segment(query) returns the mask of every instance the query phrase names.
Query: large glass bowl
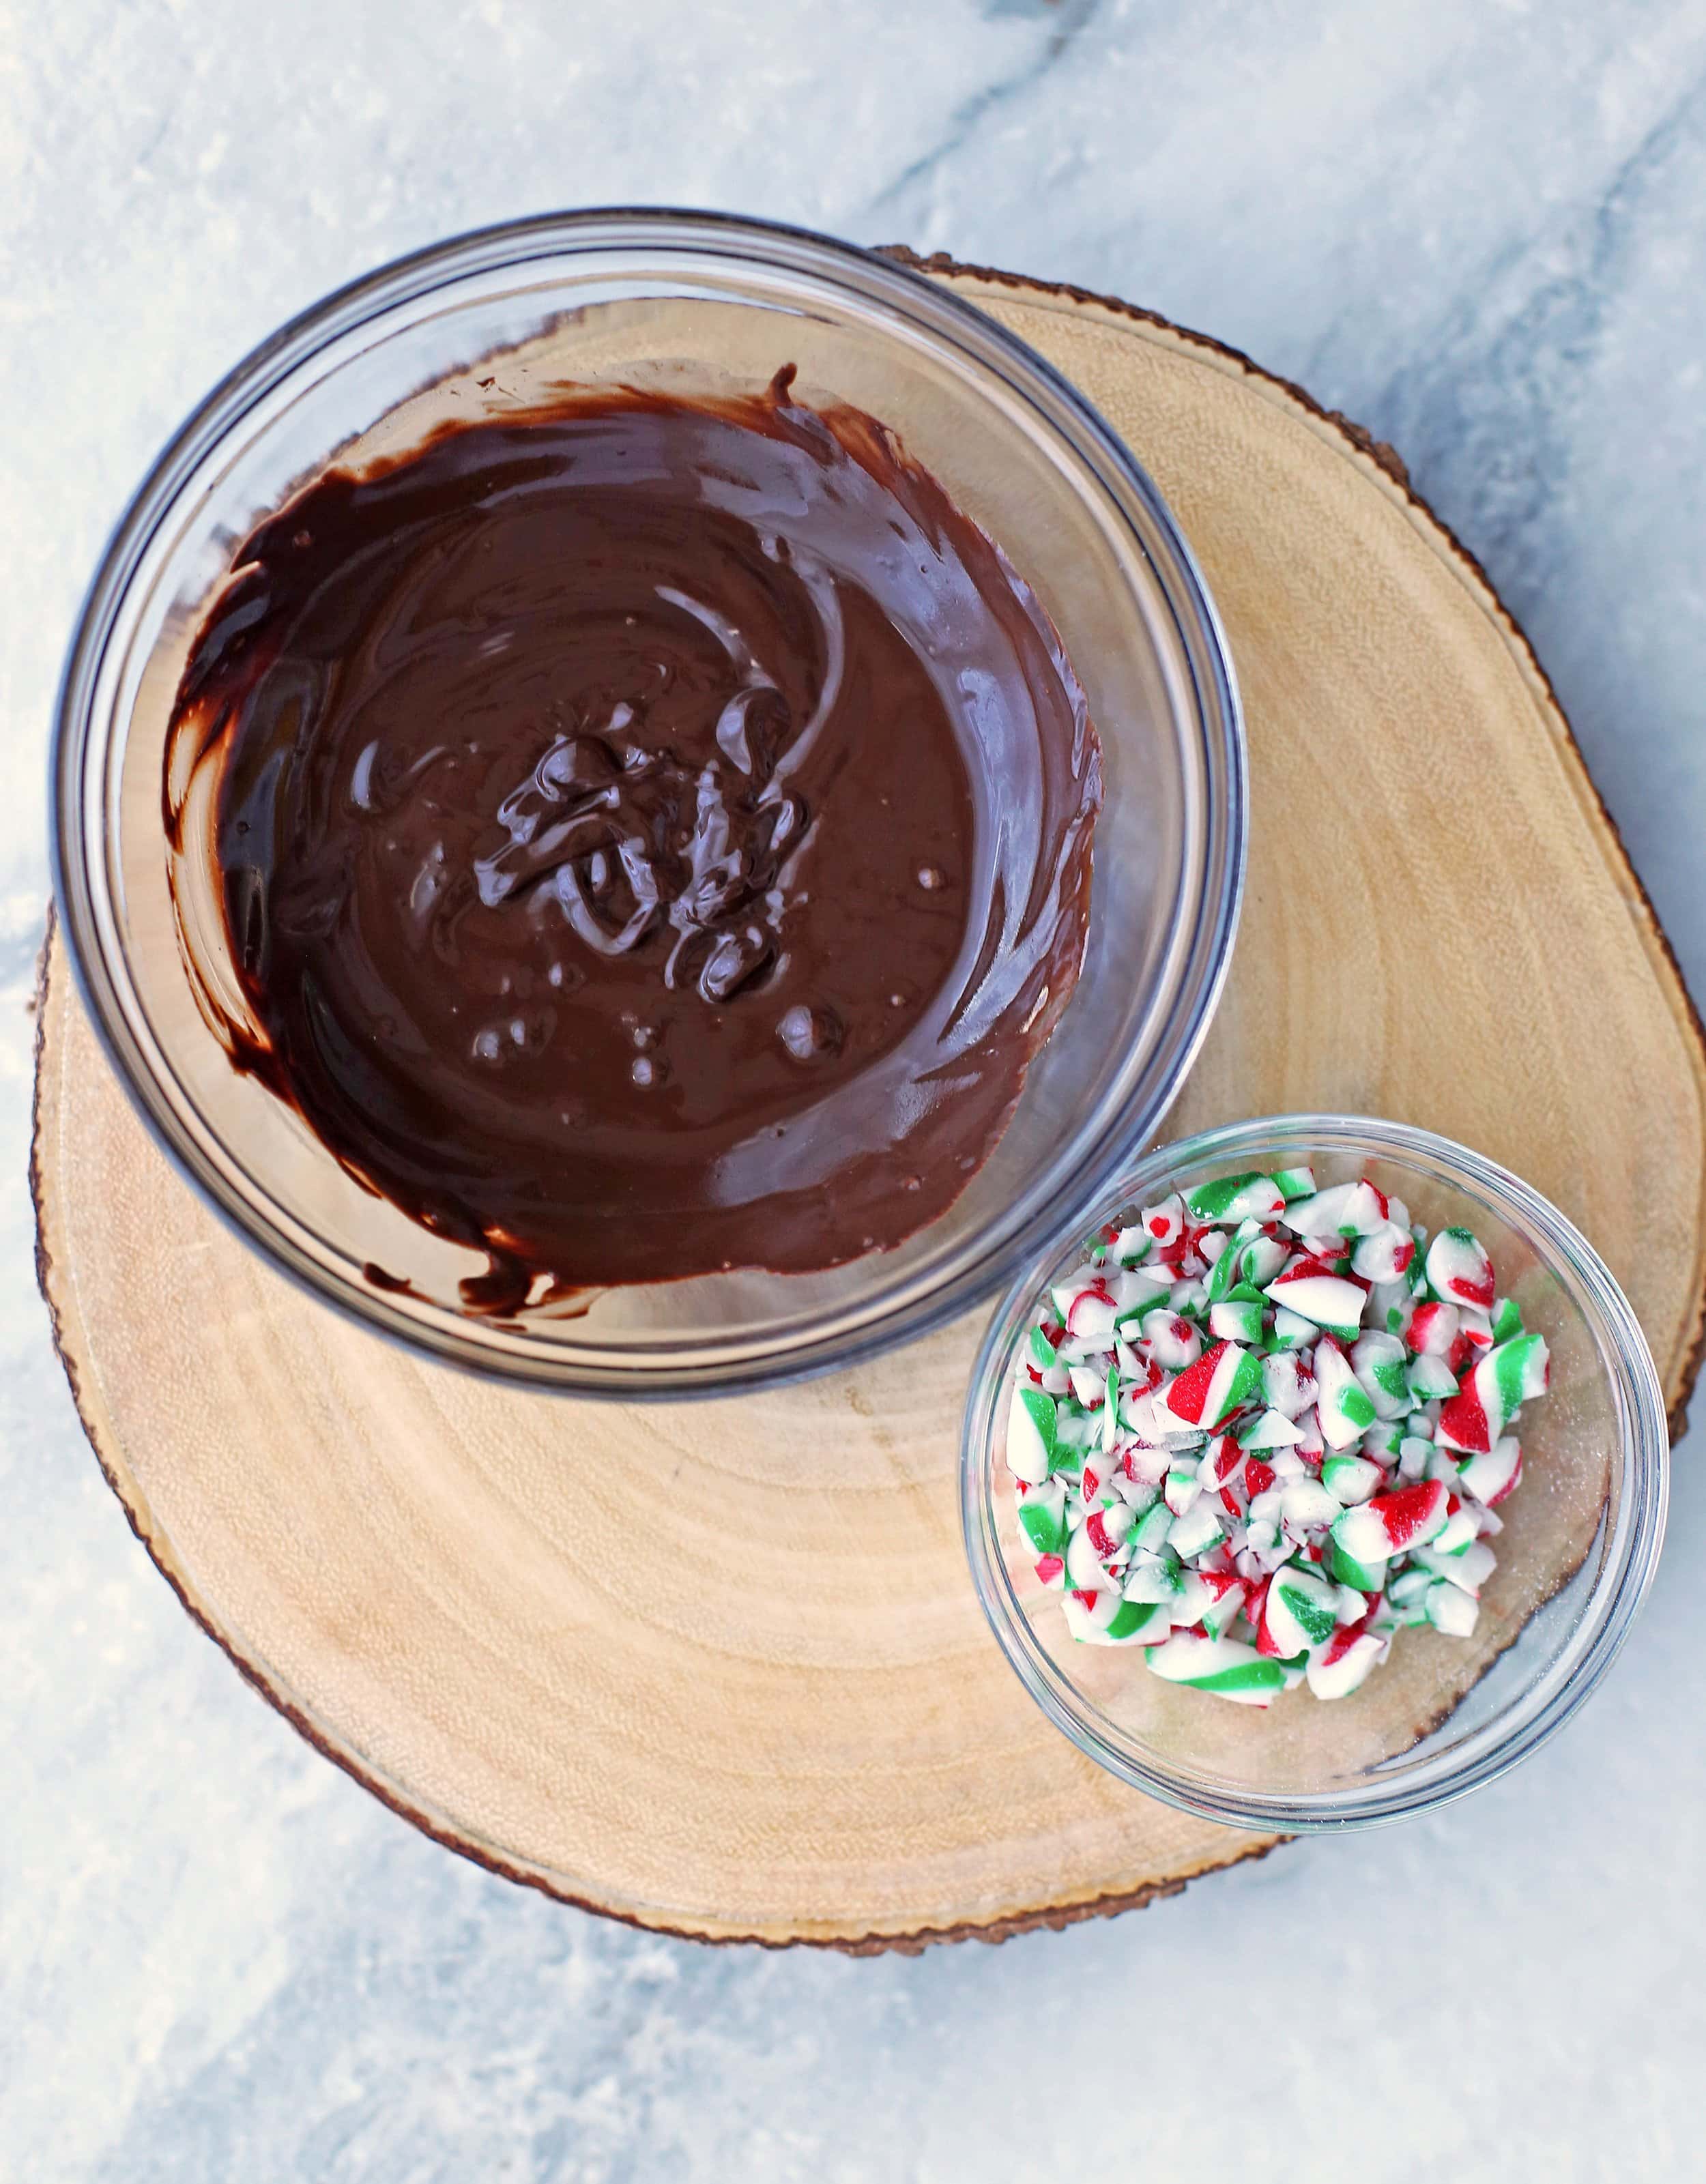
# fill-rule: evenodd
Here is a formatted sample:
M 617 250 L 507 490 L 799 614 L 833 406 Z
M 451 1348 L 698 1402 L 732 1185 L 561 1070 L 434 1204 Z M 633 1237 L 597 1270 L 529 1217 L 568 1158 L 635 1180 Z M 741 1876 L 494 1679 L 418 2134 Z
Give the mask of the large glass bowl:
M 1395 1123 L 1304 1114 L 1213 1129 L 1153 1152 L 1108 1190 L 1096 1220 L 1230 1173 L 1312 1164 L 1322 1185 L 1365 1173 L 1430 1228 L 1467 1224 L 1491 1252 L 1501 1294 L 1513 1295 L 1552 1350 L 1550 1391 L 1522 1412 L 1525 1478 L 1498 1512 L 1504 1524 L 1472 1641 L 1415 1628 L 1397 1633 L 1389 1658 L 1351 1697 L 1324 1703 L 1303 1689 L 1281 1695 L 1265 1713 L 1165 1682 L 1147 1672 L 1140 1649 L 1079 1645 L 1067 1634 L 1058 1595 L 1044 1591 L 1018 1524 L 1004 1448 L 1014 1353 L 1043 1290 L 1080 1262 L 1084 1229 L 1077 1226 L 1014 1283 L 997 1309 L 978 1361 L 965 1415 L 962 1511 L 974 1585 L 1001 1646 L 1032 1696 L 1081 1750 L 1128 1782 L 1178 1807 L 1231 1825 L 1296 1831 L 1389 1821 L 1447 1802 L 1493 1779 L 1538 1748 L 1583 1703 L 1620 1651 L 1653 1576 L 1663 1538 L 1670 1447 L 1662 1390 L 1649 1350 L 1625 1296 L 1590 1245 L 1563 1215 L 1513 1174 L 1446 1139 Z
M 84 992 L 112 1056 L 159 1141 L 248 1239 L 332 1301 L 443 1357 L 519 1380 L 637 1396 L 755 1383 L 842 1362 L 931 1328 L 1036 1255 L 1065 1204 L 1101 1195 L 1164 1112 L 1210 1019 L 1236 923 L 1246 827 L 1245 764 L 1235 682 L 1210 599 L 1161 497 L 1116 436 L 1047 363 L 943 287 L 876 255 L 791 230 L 700 214 L 619 210 L 549 217 L 484 231 L 417 254 L 332 296 L 262 345 L 195 412 L 142 486 L 107 549 L 78 624 L 60 694 L 53 769 L 58 894 Z M 163 753 L 170 701 L 198 614 L 254 521 L 336 454 L 354 461 L 409 446 L 442 418 L 501 412 L 566 381 L 761 387 L 784 361 L 798 365 L 800 396 L 842 398 L 886 421 L 1032 582 L 1066 642 L 1102 738 L 1107 795 L 1097 833 L 1089 953 L 1080 983 L 995 1153 L 952 1210 L 900 1247 L 816 1276 L 741 1273 L 604 1292 L 582 1316 L 508 1324 L 466 1316 L 456 1285 L 482 1262 L 358 1188 L 292 1112 L 230 1066 L 198 1013 L 176 931 L 161 821 Z M 362 1275 L 371 1262 L 408 1280 L 415 1295 L 377 1290 Z M 215 914 L 198 931 L 198 954 L 224 953 Z

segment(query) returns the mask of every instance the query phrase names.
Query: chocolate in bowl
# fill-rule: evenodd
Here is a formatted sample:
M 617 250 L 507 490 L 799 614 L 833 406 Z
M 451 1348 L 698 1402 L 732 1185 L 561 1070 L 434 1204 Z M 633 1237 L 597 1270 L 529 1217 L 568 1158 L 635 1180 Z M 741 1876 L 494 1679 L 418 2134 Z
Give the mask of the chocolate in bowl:
M 483 1252 L 488 1270 L 460 1284 L 466 1308 L 506 1316 L 593 1289 L 750 1268 L 806 1273 L 894 1246 L 945 1212 L 987 1158 L 1014 1112 L 1027 1067 L 1068 1003 L 1084 955 L 1101 764 L 1082 690 L 1035 593 L 886 427 L 848 404 L 806 405 L 785 366 L 762 394 L 694 398 L 605 385 L 489 421 L 443 425 L 421 445 L 357 470 L 328 469 L 252 531 L 193 640 L 166 740 L 165 809 L 176 886 L 214 880 L 237 985 L 199 967 L 182 916 L 187 966 L 232 1062 L 296 1108 L 343 1167 L 441 1238 Z
M 138 488 L 101 560 L 74 637 L 59 705 L 53 769 L 55 882 L 66 938 L 95 1026 L 161 1149 L 267 1261 L 367 1328 L 509 1383 L 644 1399 L 765 1386 L 872 1357 L 947 1324 L 1037 1251 L 1076 1201 L 1098 1198 L 1162 1115 L 1203 1035 L 1224 972 L 1241 887 L 1247 788 L 1231 662 L 1197 571 L 1159 492 L 1103 420 L 1006 326 L 933 280 L 826 237 L 716 215 L 622 209 L 546 215 L 442 242 L 326 298 L 265 341 L 196 408 Z M 460 1284 L 491 1274 L 490 1254 L 432 1231 L 339 1161 L 298 1109 L 231 1060 L 229 1026 L 254 1020 L 231 950 L 213 845 L 215 764 L 169 777 L 186 856 L 169 858 L 162 830 L 162 779 L 196 744 L 172 730 L 189 652 L 255 527 L 333 465 L 366 476 L 452 425 L 497 424 L 562 401 L 566 389 L 629 387 L 700 400 L 761 391 L 783 359 L 797 362 L 802 404 L 882 418 L 962 514 L 1012 558 L 1069 656 L 1101 738 L 1101 797 L 1084 961 L 1071 1000 L 1030 1061 L 1012 1118 L 959 1195 L 902 1241 L 811 1273 L 739 1270 L 615 1285 L 516 1314 L 471 1308 Z

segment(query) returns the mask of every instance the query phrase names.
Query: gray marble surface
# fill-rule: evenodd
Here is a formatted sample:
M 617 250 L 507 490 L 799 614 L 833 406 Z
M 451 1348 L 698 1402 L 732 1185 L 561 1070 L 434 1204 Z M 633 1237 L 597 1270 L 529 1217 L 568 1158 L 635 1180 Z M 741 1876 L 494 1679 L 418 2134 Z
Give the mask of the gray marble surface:
M 643 1937 L 519 1892 L 432 1847 L 309 1752 L 190 1626 L 135 1544 L 81 1440 L 33 1288 L 25 1183 L 30 972 L 45 904 L 42 758 L 57 661 L 102 536 L 159 441 L 212 381 L 281 318 L 383 258 L 477 222 L 571 203 L 649 199 L 751 210 L 1111 289 L 1231 341 L 1390 439 L 1526 623 L 1698 992 L 1706 994 L 1701 711 L 1706 682 L 1706 9 L 1687 0 L 60 0 L 50 9 L 0 3 L 0 2174 L 8 2180 L 175 2180 L 934 2179 L 1174 2175 L 1209 2184 L 1261 2172 L 1365 2180 L 1659 2179 L 1699 2175 L 1706 1652 L 1693 1629 L 1706 1508 L 1685 1448 L 1666 1565 L 1623 1665 L 1583 1716 L 1523 1773 L 1431 1823 L 1291 1849 L 1119 1921 L 903 1962 L 700 1948 Z

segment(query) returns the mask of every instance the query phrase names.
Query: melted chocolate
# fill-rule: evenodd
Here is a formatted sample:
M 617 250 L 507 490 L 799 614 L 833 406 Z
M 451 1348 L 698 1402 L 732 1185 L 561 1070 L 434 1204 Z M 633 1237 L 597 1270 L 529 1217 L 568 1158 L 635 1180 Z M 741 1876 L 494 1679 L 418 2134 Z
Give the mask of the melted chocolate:
M 794 404 L 785 370 L 765 397 L 696 403 L 625 390 L 585 393 L 550 410 L 443 431 L 409 455 L 359 474 L 329 471 L 253 532 L 198 635 L 176 704 L 167 783 L 216 766 L 210 845 L 248 1022 L 219 1013 L 233 1061 L 293 1105 L 349 1171 L 438 1234 L 486 1253 L 489 1272 L 462 1285 L 468 1308 L 507 1313 L 580 1290 L 733 1268 L 815 1270 L 897 1243 L 945 1210 L 990 1153 L 1080 968 L 1100 763 L 1080 691 L 1042 609 L 994 546 L 870 418 Z M 187 802 L 167 790 L 167 829 L 183 858 Z

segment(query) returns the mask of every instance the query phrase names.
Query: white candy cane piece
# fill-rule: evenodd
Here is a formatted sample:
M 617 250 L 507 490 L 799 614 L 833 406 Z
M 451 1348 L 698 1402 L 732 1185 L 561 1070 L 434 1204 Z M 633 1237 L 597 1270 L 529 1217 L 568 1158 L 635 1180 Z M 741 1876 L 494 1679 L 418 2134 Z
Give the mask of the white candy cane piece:
M 1124 1451 L 1121 1450 L 1116 1456 L 1116 1468 L 1109 1481 L 1111 1488 L 1138 1516 L 1146 1511 L 1157 1497 L 1155 1489 L 1132 1478 L 1123 1468 Z
M 1209 1434 L 1216 1431 L 1236 1412 L 1259 1400 L 1263 1385 L 1259 1359 L 1252 1352 L 1232 1342 L 1220 1342 L 1183 1370 L 1166 1390 L 1166 1407 L 1177 1420 Z
M 1464 1549 L 1478 1537 L 1479 1529 L 1478 1522 L 1472 1510 L 1461 1506 L 1449 1514 L 1446 1524 L 1430 1544 L 1430 1551 L 1442 1556 L 1452 1556 Z
M 1547 1384 L 1550 1361 L 1544 1338 L 1534 1332 L 1493 1348 L 1480 1359 L 1441 1409 L 1436 1436 L 1447 1445 L 1470 1453 L 1488 1452 L 1524 1401 L 1543 1392 Z
M 1108 1285 L 1116 1301 L 1120 1321 L 1134 1312 L 1139 1312 L 1168 1297 L 1173 1283 L 1164 1270 L 1154 1271 L 1143 1268 L 1120 1270 L 1111 1278 Z
M 1459 1307 L 1459 1339 L 1474 1353 L 1484 1353 L 1492 1347 L 1494 1340 L 1491 1316 L 1479 1308 L 1467 1306 Z
M 1171 1603 L 1176 1597 L 1183 1580 L 1176 1557 L 1135 1551 L 1133 1555 L 1123 1580 L 1123 1596 L 1136 1604 Z
M 1185 1218 L 1185 1208 L 1180 1195 L 1174 1192 L 1156 1206 L 1143 1208 L 1140 1216 L 1141 1225 L 1151 1240 L 1152 1248 L 1158 1252 L 1164 1252 L 1179 1241 L 1183 1233 Z
M 1329 1331 L 1343 1341 L 1352 1341 L 1360 1330 L 1367 1293 L 1357 1282 L 1341 1276 L 1301 1268 L 1283 1273 L 1266 1287 L 1264 1293 L 1274 1305 L 1310 1323 L 1313 1328 Z
M 1201 1352 L 1201 1337 L 1199 1330 L 1162 1305 L 1145 1312 L 1138 1324 L 1153 1361 L 1168 1373 L 1180 1373 L 1196 1362 Z
M 1244 1451 L 1237 1440 L 1229 1435 L 1223 1436 L 1208 1446 L 1199 1462 L 1196 1475 L 1204 1490 L 1218 1491 L 1239 1473 L 1245 1462 Z
M 1140 1223 L 1120 1228 L 1118 1231 L 1109 1253 L 1109 1257 L 1123 1268 L 1134 1268 L 1150 1254 L 1152 1241 Z
M 1388 1217 L 1385 1200 L 1367 1180 L 1329 1186 L 1307 1198 L 1286 1203 L 1282 1219 L 1296 1234 L 1323 1239 L 1333 1236 L 1349 1238 L 1369 1235 L 1386 1225 Z
M 1260 1298 L 1228 1300 L 1212 1304 L 1208 1315 L 1209 1333 L 1214 1340 L 1235 1342 L 1252 1349 L 1262 1339 L 1265 1308 Z
M 1163 1502 L 1158 1499 L 1156 1504 L 1136 1524 L 1131 1535 L 1135 1552 L 1151 1556 L 1159 1555 L 1164 1548 L 1167 1535 L 1174 1518 Z
M 1221 1232 L 1212 1232 L 1202 1239 L 1202 1251 L 1208 1256 L 1204 1291 L 1211 1305 L 1224 1299 L 1239 1283 L 1241 1248 Z M 1211 1248 L 1217 1244 L 1221 1247 L 1217 1252 Z
M 1267 1640 L 1281 1658 L 1288 1658 L 1326 1646 L 1336 1630 L 1335 1588 L 1317 1571 L 1293 1562 L 1282 1567 L 1269 1582 L 1263 1614 Z
M 1183 1516 L 1193 1507 L 1201 1491 L 1201 1484 L 1194 1468 L 1177 1468 L 1170 1470 L 1163 1485 L 1162 1496 L 1169 1511 L 1176 1517 Z
M 1095 1290 L 1085 1289 L 1078 1292 L 1068 1311 L 1066 1322 L 1068 1332 L 1078 1340 L 1090 1346 L 1107 1346 L 1112 1343 L 1117 1310 L 1111 1295 L 1100 1286 Z
M 1112 1457 L 1098 1450 L 1085 1454 L 1077 1490 L 1087 1507 L 1098 1506 L 1105 1481 L 1112 1468 Z
M 1300 1428 L 1279 1409 L 1268 1408 L 1257 1414 L 1250 1423 L 1239 1428 L 1237 1438 L 1242 1449 L 1255 1453 L 1294 1446 L 1302 1439 Z
M 1097 1594 L 1089 1614 L 1091 1628 L 1082 1634 L 1092 1643 L 1149 1646 L 1165 1641 L 1174 1617 L 1167 1602 L 1140 1603 L 1128 1602 L 1118 1596 Z M 1071 1629 L 1073 1602 L 1069 1596 L 1064 1604 Z M 1111 1596 L 1115 1603 L 1110 1612 L 1106 1603 Z
M 1521 1475 L 1521 1451 L 1519 1441 L 1513 1436 L 1503 1436 L 1496 1442 L 1491 1451 L 1472 1455 L 1458 1468 L 1459 1487 L 1490 1511 L 1514 1488 Z
M 1358 1690 L 1387 1652 L 1390 1641 L 1369 1630 L 1342 1633 L 1311 1659 L 1305 1672 L 1312 1694 L 1319 1700 L 1330 1701 L 1345 1698 Z
M 1242 1703 L 1265 1706 L 1286 1686 L 1286 1676 L 1280 1662 L 1258 1656 L 1252 1646 L 1226 1638 L 1213 1639 L 1176 1631 L 1165 1644 L 1148 1650 L 1146 1657 L 1150 1671 L 1162 1679 Z
M 1067 1496 L 1064 1486 L 1057 1479 L 1021 1490 L 1019 1511 L 1021 1525 L 1033 1550 L 1040 1555 L 1058 1555 L 1063 1552 L 1067 1536 L 1065 1516 Z
M 1321 1238 L 1338 1234 L 1340 1210 L 1349 1203 L 1353 1185 L 1347 1184 L 1328 1186 L 1307 1195 L 1286 1201 L 1281 1217 L 1284 1226 L 1296 1234 Z
M 1197 1624 L 1213 1639 L 1224 1635 L 1241 1613 L 1247 1590 L 1242 1580 L 1229 1574 L 1231 1578 L 1230 1589 L 1203 1609 L 1196 1619 Z
M 1319 1406 L 1302 1412 L 1296 1422 L 1300 1437 L 1292 1451 L 1280 1451 L 1280 1454 L 1291 1453 L 1307 1464 L 1318 1465 L 1324 1456 L 1326 1445 L 1320 1421 Z
M 1494 1552 L 1477 1539 L 1453 1553 L 1445 1553 L 1434 1546 L 1415 1550 L 1412 1558 L 1415 1565 L 1426 1569 L 1475 1598 L 1497 1567 Z
M 1312 1321 L 1283 1306 L 1276 1307 L 1272 1331 L 1272 1340 L 1282 1350 L 1304 1347 L 1313 1342 L 1319 1330 Z
M 1392 1284 L 1408 1270 L 1415 1255 L 1415 1245 L 1407 1228 L 1388 1221 L 1371 1234 L 1359 1238 L 1352 1256 L 1352 1272 L 1372 1284 Z
M 1022 1386 L 1015 1388 L 1010 1410 L 1006 1448 L 1007 1467 L 1015 1477 L 1028 1485 L 1040 1483 L 1050 1475 L 1056 1444 L 1056 1407 L 1053 1400 L 1040 1390 Z
M 1069 1590 L 1062 1603 L 1068 1632 L 1079 1643 L 1114 1643 L 1108 1634 L 1123 1603 L 1118 1592 L 1096 1592 L 1088 1605 Z
M 1332 1524 L 1332 1539 L 1343 1553 L 1358 1564 L 1371 1565 L 1430 1542 L 1447 1522 L 1448 1494 L 1443 1484 L 1428 1481 L 1382 1493 L 1364 1504 L 1344 1510 Z
M 1375 1423 L 1375 1406 L 1337 1342 L 1324 1334 L 1315 1346 L 1312 1366 L 1319 1387 L 1317 1412 L 1325 1446 L 1337 1451 L 1350 1448 Z
M 1294 1419 L 1313 1406 L 1317 1394 L 1316 1382 L 1298 1352 L 1288 1350 L 1263 1356 L 1261 1363 L 1265 1404 Z
M 1124 1441 L 1121 1446 L 1120 1458 L 1123 1470 L 1132 1481 L 1146 1488 L 1158 1489 L 1171 1468 L 1172 1457 L 1166 1449 L 1140 1441 Z
M 1478 1605 L 1472 1595 L 1442 1580 L 1431 1585 L 1424 1597 L 1423 1605 L 1428 1623 L 1447 1635 L 1463 1638 L 1473 1635 L 1478 1619 Z
M 1447 1302 L 1423 1302 L 1413 1305 L 1402 1331 L 1408 1349 L 1419 1354 L 1441 1358 L 1447 1357 L 1456 1345 L 1459 1325 L 1459 1312 L 1457 1306 Z
M 1218 1544 L 1224 1537 L 1222 1511 L 1215 1497 L 1200 1496 L 1185 1513 L 1176 1518 L 1168 1533 L 1168 1544 L 1182 1560 L 1187 1560 Z
M 1156 1394 L 1126 1388 L 1118 1397 L 1120 1433 L 1146 1445 L 1153 1445 L 1162 1438 L 1161 1427 L 1156 1413 Z
M 1075 1589 L 1090 1591 L 1107 1585 L 1112 1582 L 1103 1568 L 1089 1535 L 1086 1523 L 1080 1521 L 1072 1530 L 1067 1544 L 1065 1557 L 1068 1585 Z
M 1357 1378 L 1371 1401 L 1379 1419 L 1397 1419 L 1415 1407 L 1406 1379 L 1407 1353 L 1405 1343 L 1397 1336 L 1372 1329 L 1360 1335 L 1350 1351 L 1350 1362 Z
M 1090 1365 L 1079 1364 L 1068 1368 L 1068 1377 L 1074 1396 L 1085 1409 L 1100 1407 L 1104 1398 L 1105 1370 Z
M 1290 1256 L 1284 1244 L 1276 1238 L 1258 1236 L 1240 1248 L 1239 1278 L 1257 1288 L 1263 1288 L 1280 1273 Z
M 1190 1628 L 1199 1621 L 1202 1614 L 1230 1594 L 1241 1603 L 1244 1587 L 1229 1566 L 1226 1568 L 1196 1568 L 1184 1572 L 1175 1610 L 1175 1620 L 1180 1628 Z
M 1467 1228 L 1453 1227 L 1439 1231 L 1428 1248 L 1424 1262 L 1427 1281 L 1435 1295 L 1444 1301 L 1490 1309 L 1495 1299 L 1494 1278 L 1491 1261 L 1479 1241 Z
M 1330 1526 L 1340 1513 L 1342 1506 L 1321 1482 L 1306 1476 L 1287 1484 L 1280 1490 L 1281 1518 L 1287 1530 L 1300 1535 Z
M 1413 1296 L 1408 1281 L 1402 1279 L 1389 1282 L 1375 1282 L 1371 1287 L 1363 1318 L 1365 1326 L 1402 1335 L 1405 1331 L 1413 1307 Z
M 1330 1496 L 1341 1507 L 1355 1507 L 1370 1499 L 1384 1483 L 1385 1475 L 1380 1464 L 1365 1455 L 1333 1455 L 1324 1460 L 1320 1483 Z
M 1454 1396 L 1457 1391 L 1456 1378 L 1444 1357 L 1429 1354 L 1413 1357 L 1407 1368 L 1406 1378 L 1410 1392 L 1418 1405 Z
M 1231 1227 L 1246 1219 L 1266 1220 L 1279 1213 L 1285 1202 L 1283 1194 L 1271 1177 L 1256 1172 L 1222 1178 L 1192 1190 L 1186 1199 L 1190 1213 L 1199 1222 L 1213 1222 Z
M 1429 1476 L 1433 1466 L 1435 1444 L 1430 1440 L 1411 1435 L 1401 1441 L 1397 1466 L 1400 1477 L 1408 1482 L 1418 1482 Z

